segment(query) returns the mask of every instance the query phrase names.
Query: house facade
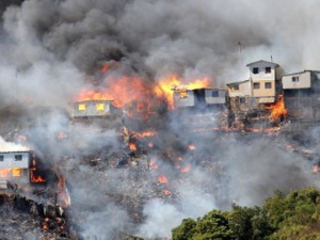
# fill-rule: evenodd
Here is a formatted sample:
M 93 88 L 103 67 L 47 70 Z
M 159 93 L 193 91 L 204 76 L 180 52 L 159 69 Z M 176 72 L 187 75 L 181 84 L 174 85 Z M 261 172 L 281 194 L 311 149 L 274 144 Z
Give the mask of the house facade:
M 317 123 L 320 122 L 320 71 L 310 70 L 305 70 L 303 71 L 289 74 L 282 76 L 282 86 L 284 94 L 285 107 L 288 109 L 288 114 L 287 119 L 291 121 L 307 122 L 309 123 L 313 122 Z
M 27 181 L 31 180 L 30 179 L 31 154 L 31 152 L 29 151 L 0 151 L 0 180 L 5 181 L 3 180 L 12 179 L 22 179 L 22 178 Z M 1 186 L 1 188 L 5 188 L 5 186 Z
M 113 107 L 112 102 L 111 100 L 94 100 L 90 101 L 83 101 L 74 103 L 73 108 L 73 117 L 77 118 L 80 117 L 95 117 L 108 116 L 115 112 L 115 108 Z
M 199 108 L 201 109 L 213 107 L 220 107 L 225 105 L 226 103 L 226 91 L 221 89 L 202 88 L 204 89 L 187 90 L 175 91 L 173 94 L 174 103 L 174 107 L 175 109 L 184 108 Z
M 251 96 L 257 99 L 260 104 L 268 104 L 276 102 L 276 94 L 277 92 L 276 87 L 277 83 L 276 82 L 277 78 L 276 73 L 276 68 L 280 66 L 276 63 L 260 60 L 246 65 L 248 66 L 250 73 L 250 78 L 252 90 Z

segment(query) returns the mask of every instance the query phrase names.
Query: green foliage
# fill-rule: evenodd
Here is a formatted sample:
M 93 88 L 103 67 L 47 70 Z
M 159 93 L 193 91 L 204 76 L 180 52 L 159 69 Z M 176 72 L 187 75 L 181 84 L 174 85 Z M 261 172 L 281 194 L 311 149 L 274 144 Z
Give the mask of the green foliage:
M 195 240 L 227 239 L 244 240 L 260 240 L 264 239 L 271 240 L 283 240 L 287 239 L 306 240 L 320 240 L 320 192 L 314 188 L 307 188 L 302 190 L 295 190 L 286 195 L 279 191 L 275 192 L 274 196 L 266 200 L 263 206 L 250 208 L 246 207 L 234 206 L 232 211 L 221 211 L 213 210 L 205 216 L 196 220 L 189 219 L 183 220 L 182 224 L 176 228 L 172 230 L 172 240 L 186 240 L 190 239 Z

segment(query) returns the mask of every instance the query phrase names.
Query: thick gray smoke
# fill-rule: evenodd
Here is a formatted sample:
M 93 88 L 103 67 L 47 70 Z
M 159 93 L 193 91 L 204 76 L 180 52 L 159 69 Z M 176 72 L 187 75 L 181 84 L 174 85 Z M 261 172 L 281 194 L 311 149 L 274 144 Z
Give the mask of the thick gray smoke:
M 277 188 L 285 191 L 317 183 L 311 173 L 311 166 L 297 154 L 284 151 L 281 147 L 285 142 L 261 139 L 257 137 L 243 139 L 242 135 L 222 135 L 206 131 L 206 137 L 198 137 L 182 128 L 180 121 L 171 118 L 167 129 L 160 131 L 153 154 L 158 158 L 159 172 L 144 171 L 141 162 L 139 168 L 108 168 L 113 159 L 122 159 L 123 156 L 114 156 L 125 147 L 119 140 L 118 129 L 102 129 L 96 126 L 69 125 L 68 111 L 70 103 L 92 75 L 96 74 L 102 61 L 121 61 L 127 70 L 156 81 L 169 74 L 177 74 L 186 82 L 209 75 L 214 87 L 226 87 L 224 83 L 248 77 L 244 64 L 261 59 L 270 60 L 270 57 L 289 71 L 318 68 L 319 56 L 313 52 L 320 47 L 317 41 L 320 3 L 316 0 L 303 1 L 295 0 L 269 1 L 241 0 L 128 0 L 26 0 L 19 6 L 11 6 L 4 12 L 0 43 L 0 109 L 1 133 L 6 131 L 14 121 L 22 134 L 26 135 L 32 146 L 51 165 L 60 164 L 60 168 L 67 179 L 72 197 L 72 208 L 77 214 L 81 234 L 87 239 L 117 239 L 119 232 L 125 231 L 149 238 L 170 236 L 170 229 L 178 225 L 184 217 L 199 217 L 213 208 L 229 208 L 233 200 L 240 204 L 251 205 L 259 204 Z M 175 201 L 163 200 L 155 190 L 162 187 L 156 181 L 158 174 L 166 174 L 170 181 L 167 186 L 173 195 L 177 193 Z M 190 173 L 183 176 L 168 159 L 176 150 L 185 159 L 189 159 Z M 55 113 L 44 119 L 35 114 L 36 107 L 66 107 L 66 113 Z M 138 226 L 132 222 L 132 212 L 143 212 L 143 221 Z M 184 149 L 190 142 L 197 146 L 196 152 L 189 152 Z M 59 132 L 67 133 L 68 137 L 63 140 L 56 139 Z M 136 202 L 140 198 L 145 199 L 141 210 L 141 204 Z M 131 211 L 124 207 L 130 205 Z
M 93 72 L 100 60 L 118 60 L 128 57 L 135 69 L 152 73 L 158 79 L 169 73 L 174 73 L 183 77 L 186 81 L 205 76 L 210 76 L 215 86 L 222 86 L 226 82 L 240 79 L 245 76 L 244 65 L 248 62 L 262 58 L 268 60 L 273 54 L 273 60 L 285 66 L 289 71 L 305 68 L 318 68 L 318 57 L 312 50 L 318 48 L 317 37 L 317 14 L 313 14 L 319 9 L 319 2 L 312 0 L 306 3 L 299 1 L 275 1 L 234 0 L 226 2 L 222 0 L 212 1 L 187 1 L 177 0 L 173 1 L 113 0 L 106 1 L 100 0 L 87 1 L 85 0 L 45 1 L 29 0 L 23 2 L 22 6 L 8 8 L 4 15 L 5 38 L 3 38 L 1 49 L 2 55 L 1 62 L 17 68 L 31 68 L 27 73 L 41 77 L 37 86 L 52 84 L 64 89 L 72 89 L 72 83 L 79 81 L 83 72 Z M 18 79 L 25 79 L 30 87 L 36 82 L 22 76 Z M 12 76 L 9 81 L 12 85 L 15 80 Z M 243 54 L 239 54 L 239 41 Z M 9 67 L 5 66 L 2 72 Z M 76 69 L 82 73 L 77 74 Z

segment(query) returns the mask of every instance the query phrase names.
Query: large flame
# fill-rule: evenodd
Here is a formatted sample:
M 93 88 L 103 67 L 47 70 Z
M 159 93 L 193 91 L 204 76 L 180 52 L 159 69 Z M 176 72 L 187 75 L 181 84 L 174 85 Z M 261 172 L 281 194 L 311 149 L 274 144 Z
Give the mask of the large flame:
M 149 92 L 148 88 L 142 79 L 138 75 L 116 76 L 112 77 L 108 76 L 109 64 L 103 64 L 101 71 L 102 75 L 106 78 L 104 85 L 96 89 L 90 89 L 84 88 L 76 98 L 76 102 L 88 101 L 109 100 L 113 100 L 112 104 L 118 108 L 123 108 L 127 104 L 135 100 L 136 101 L 141 102 L 145 101 L 144 95 Z
M 159 97 L 165 97 L 168 103 L 169 109 L 174 109 L 174 105 L 173 94 L 174 91 L 184 91 L 197 89 L 210 87 L 210 83 L 209 78 L 197 79 L 186 84 L 181 81 L 176 75 L 172 75 L 159 81 L 154 90 L 154 93 Z
M 36 183 L 43 183 L 47 181 L 41 176 L 36 174 L 37 168 L 36 164 L 36 160 L 35 156 L 33 156 L 32 165 L 32 167 L 30 169 L 30 178 L 31 182 Z
M 275 104 L 268 107 L 267 108 L 267 109 L 272 110 L 270 117 L 270 120 L 273 122 L 277 122 L 279 119 L 284 118 L 285 118 L 288 113 L 288 111 L 285 107 L 284 99 L 283 95 L 280 95 L 278 96 L 278 100 Z
M 87 88 L 83 89 L 75 100 L 76 102 L 106 100 L 112 100 L 113 105 L 118 108 L 122 108 L 126 106 L 132 107 L 129 103 L 135 102 L 137 112 L 150 111 L 151 106 L 157 103 L 156 99 L 161 100 L 166 100 L 170 110 L 174 108 L 173 101 L 173 91 L 184 91 L 205 88 L 210 86 L 209 78 L 197 79 L 190 81 L 186 84 L 174 74 L 160 79 L 156 84 L 150 84 L 143 80 L 139 76 L 135 74 L 119 76 L 116 75 L 111 77 L 109 71 L 115 67 L 107 64 L 102 66 L 101 73 L 105 80 L 103 86 Z M 152 97 L 155 95 L 156 98 Z
M 58 176 L 59 180 L 58 185 L 58 192 L 57 199 L 58 203 L 61 207 L 66 208 L 70 206 L 71 206 L 71 198 L 68 190 L 66 184 L 65 179 L 66 178 L 62 176 Z

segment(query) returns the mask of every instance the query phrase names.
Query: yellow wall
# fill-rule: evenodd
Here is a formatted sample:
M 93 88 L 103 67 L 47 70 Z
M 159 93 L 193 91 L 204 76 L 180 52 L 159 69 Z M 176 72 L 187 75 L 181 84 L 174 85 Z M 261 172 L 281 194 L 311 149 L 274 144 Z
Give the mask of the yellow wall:
M 255 83 L 260 83 L 260 88 L 258 89 L 254 89 L 253 87 L 253 96 L 256 97 L 274 97 L 276 93 L 275 88 L 275 81 L 265 80 L 261 80 L 258 82 Z M 270 89 L 266 89 L 265 87 L 265 83 L 271 83 L 271 87 Z

